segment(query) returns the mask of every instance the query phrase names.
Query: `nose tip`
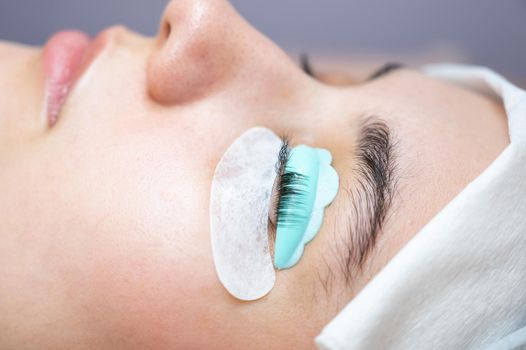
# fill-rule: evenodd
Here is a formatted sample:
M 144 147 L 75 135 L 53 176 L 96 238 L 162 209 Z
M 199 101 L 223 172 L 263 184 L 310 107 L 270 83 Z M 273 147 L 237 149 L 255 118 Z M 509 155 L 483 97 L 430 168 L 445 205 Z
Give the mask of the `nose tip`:
M 235 61 L 236 51 L 236 46 L 231 39 L 233 24 L 236 13 L 225 0 L 176 0 L 168 4 L 162 19 L 157 40 L 157 47 L 151 55 L 148 65 L 148 84 L 149 92 L 152 98 L 162 104 L 183 104 L 205 96 L 217 89 L 229 74 Z

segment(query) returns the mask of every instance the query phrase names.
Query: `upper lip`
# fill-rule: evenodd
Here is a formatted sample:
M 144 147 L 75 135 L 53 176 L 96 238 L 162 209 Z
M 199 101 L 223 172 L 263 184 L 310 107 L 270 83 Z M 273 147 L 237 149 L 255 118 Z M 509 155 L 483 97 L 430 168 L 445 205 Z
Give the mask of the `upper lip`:
M 86 34 L 76 31 L 65 31 L 57 33 L 50 38 L 44 47 L 43 54 L 45 81 L 45 103 L 47 120 L 48 126 L 52 126 L 57 122 L 60 111 L 75 84 L 93 62 L 98 55 L 102 52 L 107 45 L 111 30 L 105 30 L 98 35 L 94 39 L 90 39 Z

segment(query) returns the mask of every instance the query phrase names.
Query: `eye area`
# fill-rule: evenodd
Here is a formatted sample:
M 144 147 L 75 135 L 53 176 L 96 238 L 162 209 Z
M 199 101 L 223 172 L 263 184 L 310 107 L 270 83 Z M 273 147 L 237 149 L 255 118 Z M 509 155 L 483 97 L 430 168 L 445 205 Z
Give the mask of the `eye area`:
M 316 78 L 316 75 L 314 71 L 310 62 L 309 56 L 307 54 L 303 53 L 300 57 L 300 66 L 304 73 L 311 77 Z
M 396 62 L 387 62 L 381 66 L 370 75 L 365 81 L 371 81 L 385 76 L 392 72 L 402 69 L 407 67 L 404 64 Z M 302 53 L 300 56 L 300 61 L 299 65 L 303 72 L 314 79 L 319 79 L 312 65 L 308 54 Z
M 279 210 L 280 194 L 280 186 L 282 185 L 283 177 L 285 170 L 286 163 L 289 158 L 291 149 L 290 146 L 290 141 L 287 136 L 282 136 L 282 144 L 280 150 L 278 154 L 278 158 L 275 167 L 276 175 L 276 179 L 273 186 L 271 194 L 271 201 L 269 211 L 269 221 L 275 230 L 276 226 L 277 228 Z
M 377 79 L 397 70 L 401 69 L 405 67 L 403 64 L 395 62 L 389 62 L 387 63 L 386 63 L 374 72 L 367 80 L 369 81 Z
M 305 198 L 310 192 L 308 189 L 309 176 L 297 172 L 288 168 L 287 164 L 291 154 L 291 149 L 288 138 L 282 138 L 282 143 L 275 168 L 277 176 L 272 189 L 270 206 L 268 219 L 272 229 L 276 229 L 278 225 L 282 226 L 293 225 L 303 222 L 309 219 L 301 215 L 305 208 Z

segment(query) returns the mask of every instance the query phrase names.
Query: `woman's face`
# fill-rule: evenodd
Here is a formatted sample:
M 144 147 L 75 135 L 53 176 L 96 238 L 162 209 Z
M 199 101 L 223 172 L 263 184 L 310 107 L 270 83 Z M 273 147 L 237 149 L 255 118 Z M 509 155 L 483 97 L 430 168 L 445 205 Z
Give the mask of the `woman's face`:
M 426 222 L 490 164 L 508 143 L 506 119 L 500 105 L 475 94 L 429 78 L 414 70 L 400 69 L 370 81 L 339 88 L 307 76 L 274 44 L 247 24 L 225 0 L 181 0 L 168 3 L 156 38 L 145 38 L 120 27 L 109 28 L 98 37 L 103 47 L 69 93 L 53 124 L 46 117 L 46 87 L 42 49 L 2 43 L 0 47 L 0 306 L 0 348 L 190 348 L 309 348 L 321 328 L 359 291 Z M 255 302 L 241 302 L 230 296 L 217 279 L 212 258 L 209 230 L 209 197 L 214 168 L 229 145 L 245 130 L 260 125 L 291 137 L 293 144 L 304 143 L 331 150 L 341 180 L 338 197 L 327 210 L 323 227 L 295 268 L 277 272 L 277 283 L 269 295 Z

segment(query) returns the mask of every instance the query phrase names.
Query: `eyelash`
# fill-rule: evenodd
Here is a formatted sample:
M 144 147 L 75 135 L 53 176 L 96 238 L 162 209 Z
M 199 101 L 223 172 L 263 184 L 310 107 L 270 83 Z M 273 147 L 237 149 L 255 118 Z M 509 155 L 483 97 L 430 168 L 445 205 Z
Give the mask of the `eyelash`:
M 404 67 L 404 65 L 400 63 L 394 62 L 390 62 L 386 63 L 374 72 L 367 80 L 370 81 L 384 76 L 396 70 L 398 70 Z
M 311 64 L 310 61 L 308 54 L 304 54 L 306 53 L 300 55 L 300 66 L 304 73 L 312 77 L 315 77 L 315 74 Z
M 277 191 L 275 210 L 276 225 L 293 225 L 299 222 L 303 222 L 306 218 L 299 215 L 297 210 L 293 209 L 304 204 L 303 198 L 308 194 L 305 189 L 307 185 L 308 177 L 302 174 L 295 172 L 286 172 L 285 167 L 290 155 L 289 140 L 284 136 L 278 158 L 278 162 L 276 168 L 278 179 L 278 183 L 276 187 Z
M 396 62 L 388 62 L 375 71 L 367 80 L 368 81 L 374 80 L 384 76 L 394 71 L 399 69 L 404 68 L 404 64 Z M 308 54 L 304 53 L 300 55 L 300 67 L 304 73 L 316 79 L 316 75 L 310 61 Z

